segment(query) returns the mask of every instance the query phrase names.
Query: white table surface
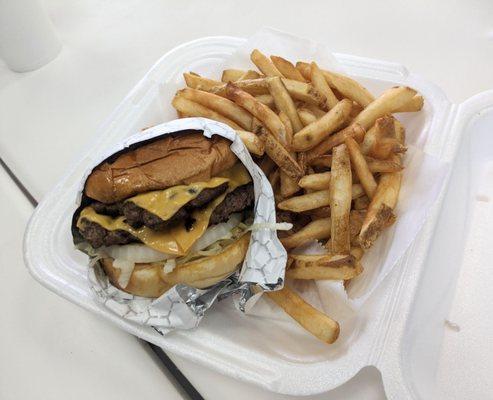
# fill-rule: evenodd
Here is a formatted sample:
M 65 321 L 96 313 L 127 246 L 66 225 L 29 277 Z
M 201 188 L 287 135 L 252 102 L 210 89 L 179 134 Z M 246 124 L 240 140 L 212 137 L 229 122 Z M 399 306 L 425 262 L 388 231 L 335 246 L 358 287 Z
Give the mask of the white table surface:
M 271 26 L 328 44 L 335 51 L 400 62 L 440 86 L 453 102 L 459 103 L 476 93 L 493 87 L 493 76 L 490 71 L 493 59 L 493 3 L 487 0 L 468 2 L 393 1 L 305 2 L 288 7 L 285 1 L 253 1 L 241 3 L 224 0 L 213 2 L 190 1 L 182 2 L 144 1 L 44 0 L 64 44 L 63 52 L 52 62 L 39 70 L 24 74 L 14 74 L 0 63 L 0 155 L 37 199 L 41 198 L 63 173 L 65 168 L 94 133 L 97 127 L 160 56 L 178 44 L 201 36 L 222 35 L 248 36 L 263 26 Z M 0 276 L 10 283 L 0 295 L 0 300 L 14 304 L 15 313 L 9 311 L 5 322 L 9 329 L 0 332 L 0 399 L 65 398 L 68 392 L 71 398 L 181 398 L 179 394 L 152 356 L 136 339 L 45 290 L 29 277 L 21 258 L 22 231 L 32 209 L 4 173 L 0 171 L 0 218 L 11 230 L 0 235 Z M 257 388 L 197 367 L 184 359 L 171 357 L 206 399 L 237 398 L 279 399 L 291 397 L 273 395 Z M 384 395 L 378 371 L 368 368 L 340 388 L 312 399 L 383 399 Z M 34 316 L 28 319 L 22 317 L 28 313 Z

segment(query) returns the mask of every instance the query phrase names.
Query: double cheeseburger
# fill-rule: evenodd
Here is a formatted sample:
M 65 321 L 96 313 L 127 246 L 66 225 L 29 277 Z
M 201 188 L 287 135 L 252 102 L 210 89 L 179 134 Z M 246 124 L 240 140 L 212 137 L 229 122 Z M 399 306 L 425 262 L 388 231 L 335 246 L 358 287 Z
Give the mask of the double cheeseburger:
M 232 274 L 245 257 L 249 243 L 249 235 L 246 228 L 254 202 L 253 185 L 250 174 L 231 150 L 229 141 L 215 134 L 210 140 L 197 131 L 185 131 L 136 144 L 105 160 L 93 170 L 86 180 L 81 205 L 73 216 L 72 231 L 75 245 L 97 260 L 114 286 L 129 293 L 150 298 L 158 297 L 172 286 L 181 283 L 200 288 L 208 287 Z

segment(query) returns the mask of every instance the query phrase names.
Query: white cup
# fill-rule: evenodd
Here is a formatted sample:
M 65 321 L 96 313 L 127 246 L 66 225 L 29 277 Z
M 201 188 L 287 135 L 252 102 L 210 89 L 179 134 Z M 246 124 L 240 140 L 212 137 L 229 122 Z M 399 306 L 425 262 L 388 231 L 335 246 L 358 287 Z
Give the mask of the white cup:
M 0 58 L 2 58 L 11 70 L 18 72 L 24 72 L 34 70 L 39 68 L 55 58 L 61 50 L 61 43 L 47 14 L 41 5 L 38 0 L 0 0 Z

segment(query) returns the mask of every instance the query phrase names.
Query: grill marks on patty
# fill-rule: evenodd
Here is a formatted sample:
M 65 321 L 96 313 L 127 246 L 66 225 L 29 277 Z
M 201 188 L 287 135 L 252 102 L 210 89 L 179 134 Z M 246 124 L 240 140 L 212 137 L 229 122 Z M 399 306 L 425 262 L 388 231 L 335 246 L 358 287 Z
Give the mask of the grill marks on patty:
M 130 201 L 114 203 L 109 205 L 95 201 L 91 205 L 98 214 L 108 215 L 112 217 L 125 216 L 126 222 L 135 229 L 146 226 L 154 230 L 161 231 L 183 222 L 187 227 L 191 227 L 193 223 L 192 212 L 196 209 L 202 208 L 222 194 L 228 189 L 228 182 L 216 187 L 203 189 L 197 197 L 183 206 L 169 219 L 165 221 L 156 215 L 138 206 Z M 216 207 L 211 216 L 209 225 L 213 225 L 227 220 L 232 213 L 239 212 L 251 206 L 254 200 L 253 183 L 238 187 L 226 195 L 224 200 Z M 86 221 L 84 229 L 80 230 L 83 237 L 90 243 L 93 248 L 118 244 L 124 244 L 140 241 L 127 232 L 119 230 L 109 231 L 94 222 Z

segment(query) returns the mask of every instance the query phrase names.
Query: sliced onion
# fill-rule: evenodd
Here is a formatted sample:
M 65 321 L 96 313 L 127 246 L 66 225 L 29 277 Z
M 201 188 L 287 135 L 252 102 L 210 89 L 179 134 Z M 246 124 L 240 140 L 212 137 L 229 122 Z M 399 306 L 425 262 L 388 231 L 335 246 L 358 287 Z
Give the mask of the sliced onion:
M 163 272 L 166 273 L 171 273 L 174 269 L 176 266 L 176 260 L 174 259 L 170 259 L 166 261 L 163 267 Z
M 204 233 L 194 244 L 190 250 L 190 254 L 201 250 L 209 246 L 218 240 L 227 238 L 231 237 L 231 230 L 237 226 L 241 221 L 241 213 L 237 213 L 231 215 L 227 222 L 218 224 L 208 228 Z
M 120 269 L 120 274 L 118 278 L 118 283 L 120 287 L 125 288 L 126 288 L 128 284 L 133 271 L 135 266 L 134 262 L 117 258 L 117 259 L 114 260 L 113 265 L 116 268 Z
M 120 245 L 110 246 L 103 249 L 108 255 L 114 259 L 119 259 L 129 261 L 135 263 L 149 263 L 154 262 L 163 261 L 167 259 L 176 257 L 176 256 L 160 252 L 149 247 L 143 244 L 129 244 L 125 245 Z

